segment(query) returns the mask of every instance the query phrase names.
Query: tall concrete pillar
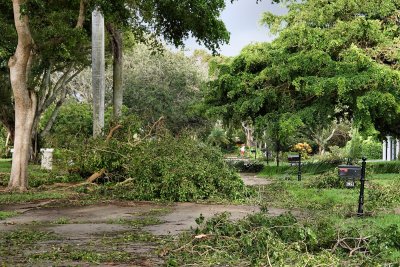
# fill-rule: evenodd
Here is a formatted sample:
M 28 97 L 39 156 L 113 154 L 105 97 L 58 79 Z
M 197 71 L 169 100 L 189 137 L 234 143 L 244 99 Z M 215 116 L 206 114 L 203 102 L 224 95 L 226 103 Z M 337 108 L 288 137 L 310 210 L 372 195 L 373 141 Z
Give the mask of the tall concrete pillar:
M 391 136 L 386 136 L 387 140 L 387 160 L 390 161 L 392 160 L 392 143 Z
M 386 161 L 387 159 L 387 142 L 388 141 L 384 140 L 382 142 L 382 160 Z
M 104 18 L 102 14 L 99 9 L 95 9 L 92 13 L 92 79 L 93 101 L 93 136 L 97 137 L 103 134 L 104 125 L 105 85 L 105 57 L 104 22 Z

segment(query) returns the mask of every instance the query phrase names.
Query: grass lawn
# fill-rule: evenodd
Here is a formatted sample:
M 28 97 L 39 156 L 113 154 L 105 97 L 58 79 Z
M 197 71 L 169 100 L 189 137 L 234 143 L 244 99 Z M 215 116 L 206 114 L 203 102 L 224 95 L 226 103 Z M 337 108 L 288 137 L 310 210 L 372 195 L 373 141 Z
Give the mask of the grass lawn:
M 283 208 L 296 215 L 285 215 L 273 218 L 261 213 L 235 223 L 224 215 L 205 221 L 198 219 L 199 227 L 188 234 L 183 234 L 173 239 L 167 238 L 160 240 L 158 246 L 163 255 L 167 266 L 187 266 L 201 262 L 201 266 L 396 266 L 400 261 L 400 217 L 399 213 L 400 199 L 400 175 L 396 173 L 373 173 L 367 171 L 364 208 L 365 216 L 359 218 L 356 213 L 358 205 L 359 187 L 348 189 L 344 187 L 334 168 L 330 171 L 327 166 L 310 166 L 303 171 L 301 182 L 297 180 L 297 168 L 286 166 L 279 168 L 264 170 L 257 175 L 270 179 L 274 183 L 258 188 L 258 194 L 243 202 L 261 205 L 262 210 L 268 210 L 268 207 Z M 93 201 L 103 201 L 107 198 L 101 192 L 108 189 L 101 185 L 90 187 L 86 185 L 74 186 L 84 180 L 55 170 L 51 172 L 40 170 L 40 166 L 30 165 L 29 170 L 29 180 L 30 190 L 26 193 L 0 193 L 0 205 L 52 199 L 65 204 L 72 200 L 84 205 Z M 65 249 L 64 259 L 77 258 L 79 263 L 90 262 L 106 262 L 116 255 L 96 256 L 90 251 L 78 257 L 74 249 Z M 141 220 L 127 222 L 122 219 L 109 222 L 113 224 L 128 224 L 134 228 L 159 223 L 158 219 L 152 217 Z M 10 161 L 0 160 L 0 185 L 5 187 L 9 179 Z M 18 215 L 13 211 L 1 211 L 0 220 Z M 41 260 L 59 256 L 57 251 L 51 251 L 40 256 Z M 117 255 L 122 263 L 131 261 L 130 255 Z M 66 218 L 57 223 L 70 224 Z M 0 238 L 0 243 L 8 241 Z M 322 169 L 328 172 L 320 174 Z M 110 197 L 118 197 L 110 193 Z M 43 235 L 44 240 L 49 237 Z M 40 241 L 42 236 L 36 237 Z

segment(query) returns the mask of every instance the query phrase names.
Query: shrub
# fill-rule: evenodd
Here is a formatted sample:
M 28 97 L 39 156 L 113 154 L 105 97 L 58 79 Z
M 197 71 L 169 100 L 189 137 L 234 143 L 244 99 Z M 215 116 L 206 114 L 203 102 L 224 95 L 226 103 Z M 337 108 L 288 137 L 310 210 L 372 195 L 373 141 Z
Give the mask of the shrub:
M 240 172 L 257 173 L 264 169 L 264 164 L 260 162 L 254 161 L 247 161 L 241 160 L 239 161 L 227 161 L 228 165 L 232 166 L 236 171 Z
M 394 173 L 400 173 L 400 161 L 386 161 L 382 162 L 368 162 L 367 165 L 367 170 L 377 174 Z
M 396 204 L 400 203 L 400 183 L 394 183 L 385 186 L 371 183 L 368 188 L 366 206 L 370 209 L 390 207 Z
M 316 156 L 316 158 L 320 160 L 320 161 L 336 163 L 338 164 L 345 161 L 347 154 L 344 148 L 341 148 L 337 146 L 330 146 L 329 148 L 329 152 L 326 152 L 322 155 Z
M 303 164 L 301 168 L 302 172 L 303 173 L 318 174 L 323 173 L 337 167 L 340 163 L 339 161 L 339 163 L 335 161 L 317 161 L 315 162 L 307 162 Z M 297 165 L 295 166 L 291 166 L 286 165 L 282 166 L 265 166 L 261 172 L 262 175 L 267 175 L 286 174 L 290 173 L 295 174 L 298 170 Z
M 312 148 L 311 147 L 308 143 L 304 142 L 305 143 L 298 143 L 292 147 L 291 151 L 300 153 L 302 158 L 303 159 L 307 159 L 309 158 L 309 154 L 312 152 Z
M 362 155 L 368 158 L 369 159 L 381 159 L 382 157 L 382 143 L 376 140 L 370 136 L 366 139 L 362 141 Z
M 330 171 L 311 178 L 306 182 L 306 186 L 308 187 L 321 189 L 326 188 L 344 188 L 345 186 L 344 180 L 340 177 L 338 175 L 335 171 Z
M 67 153 L 72 157 L 74 171 L 87 176 L 102 169 L 106 169 L 103 182 L 112 182 L 100 189 L 99 193 L 126 199 L 151 200 L 158 199 L 173 201 L 189 201 L 205 199 L 216 197 L 234 199 L 243 197 L 245 193 L 245 187 L 239 176 L 226 164 L 220 151 L 215 148 L 194 140 L 188 136 L 177 138 L 166 135 L 148 139 L 126 142 L 114 138 L 108 142 L 102 142 L 95 140 L 88 142 L 87 146 L 75 153 Z

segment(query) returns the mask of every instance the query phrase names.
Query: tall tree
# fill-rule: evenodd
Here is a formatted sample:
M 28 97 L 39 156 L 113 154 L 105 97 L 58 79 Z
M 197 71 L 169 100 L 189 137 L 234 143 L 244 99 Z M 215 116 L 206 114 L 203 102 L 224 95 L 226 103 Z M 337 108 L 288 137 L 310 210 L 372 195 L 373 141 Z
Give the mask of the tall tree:
M 230 120 L 251 117 L 259 127 L 273 128 L 288 133 L 296 127 L 299 131 L 304 124 L 314 130 L 318 127 L 327 128 L 333 120 L 342 118 L 352 120 L 365 131 L 376 127 L 382 135 L 389 133 L 400 135 L 400 74 L 398 70 L 399 54 L 395 52 L 399 44 L 398 13 L 400 2 L 391 0 L 373 1 L 337 0 L 332 1 L 318 0 L 309 0 L 301 2 L 289 1 L 287 15 L 277 16 L 267 12 L 263 20 L 278 37 L 271 43 L 262 43 L 250 45 L 229 62 L 217 65 L 218 78 L 210 83 L 206 99 L 207 103 L 211 106 L 210 113 L 221 114 Z M 280 127 L 274 127 L 274 123 L 279 123 Z
M 27 187 L 27 168 L 33 123 L 37 102 L 37 97 L 33 89 L 28 87 L 28 81 L 30 74 L 30 70 L 33 53 L 33 41 L 29 25 L 29 19 L 22 9 L 27 0 L 13 0 L 13 7 L 15 26 L 18 37 L 18 43 L 15 53 L 10 59 L 8 65 L 10 69 L 10 79 L 15 101 L 15 131 L 13 160 L 9 185 L 9 188 L 24 191 Z
M 128 107 L 130 111 L 136 114 L 143 120 L 144 124 L 152 124 L 163 116 L 165 125 L 170 131 L 176 134 L 185 129 L 192 129 L 201 130 L 206 123 L 206 121 L 198 115 L 196 106 L 202 99 L 201 88 L 205 83 L 207 79 L 207 74 L 201 70 L 208 68 L 196 59 L 187 57 L 181 52 L 174 53 L 169 51 L 165 51 L 161 54 L 153 54 L 151 49 L 144 45 L 136 45 L 134 48 L 126 52 L 125 58 L 124 99 L 124 105 Z
M 122 34 L 121 30 L 117 29 L 113 23 L 107 23 L 107 30 L 110 36 L 110 40 L 113 60 L 113 114 L 114 120 L 119 120 L 122 114 L 123 94 L 123 41 Z
M 149 1 L 84 1 L 65 0 L 54 2 L 43 1 L 13 0 L 11 9 L 7 0 L 0 0 L 0 10 L 6 10 L 5 16 L 0 17 L 1 24 L 11 25 L 15 26 L 18 39 L 10 39 L 9 42 L 15 45 L 15 52 L 9 61 L 11 85 L 15 102 L 15 150 L 9 186 L 10 190 L 26 190 L 27 182 L 27 166 L 29 155 L 29 148 L 38 101 L 37 89 L 40 81 L 47 77 L 44 70 L 41 75 L 36 75 L 36 67 L 53 66 L 57 65 L 68 74 L 71 66 L 75 69 L 77 63 L 86 63 L 82 58 L 87 55 L 87 51 L 82 43 L 87 43 L 89 32 L 85 27 L 75 28 L 79 24 L 84 25 L 84 19 L 95 7 L 100 6 L 107 21 L 116 22 L 129 28 L 135 35 L 137 41 L 151 40 L 155 41 L 164 40 L 178 46 L 183 44 L 183 40 L 192 35 L 200 42 L 213 51 L 217 51 L 221 43 L 226 43 L 230 37 L 223 23 L 219 18 L 220 13 L 225 6 L 224 0 L 178 1 L 174 0 L 162 1 L 153 0 Z M 7 19 L 11 12 L 15 16 L 12 23 Z M 44 86 L 44 92 L 51 92 L 52 88 Z M 63 80 L 69 80 L 70 75 Z
M 279 36 L 274 43 L 274 47 L 282 56 L 279 62 L 275 63 L 276 68 L 269 68 L 274 72 L 276 77 L 291 84 L 291 88 L 299 93 L 301 97 L 297 103 L 304 111 L 310 108 L 314 110 L 313 114 L 324 113 L 315 120 L 324 125 L 329 125 L 334 119 L 346 117 L 353 120 L 356 125 L 365 131 L 375 128 L 380 131 L 381 137 L 387 134 L 400 135 L 399 126 L 400 115 L 398 107 L 400 100 L 400 92 L 399 88 L 400 76 L 398 69 L 400 56 L 396 52 L 399 42 L 398 11 L 400 7 L 400 2 L 391 0 L 372 1 L 337 0 L 333 1 L 315 0 L 309 0 L 301 3 L 292 3 L 288 5 L 289 11 L 287 15 L 277 16 L 270 13 L 266 13 L 263 20 Z M 302 103 L 309 103 L 308 107 L 302 107 Z

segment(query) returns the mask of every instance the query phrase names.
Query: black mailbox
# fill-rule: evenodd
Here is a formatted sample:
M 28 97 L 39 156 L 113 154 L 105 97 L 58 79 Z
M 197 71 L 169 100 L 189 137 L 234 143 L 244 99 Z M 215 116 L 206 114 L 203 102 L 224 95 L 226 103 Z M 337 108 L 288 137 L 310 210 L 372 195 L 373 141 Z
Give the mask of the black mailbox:
M 345 186 L 348 188 L 354 188 L 355 184 L 355 179 L 357 178 L 361 178 L 361 167 L 357 166 L 349 165 L 339 165 L 338 168 L 338 175 L 343 178 L 345 179 Z
M 288 155 L 288 162 L 289 162 L 291 166 L 296 165 L 298 165 L 300 162 L 300 155 Z

